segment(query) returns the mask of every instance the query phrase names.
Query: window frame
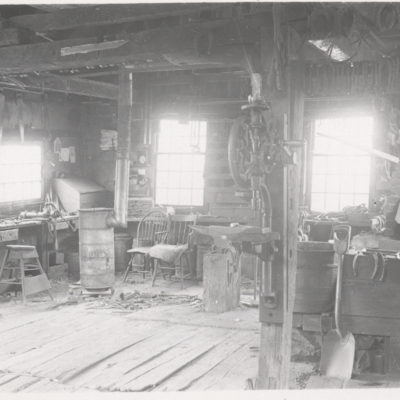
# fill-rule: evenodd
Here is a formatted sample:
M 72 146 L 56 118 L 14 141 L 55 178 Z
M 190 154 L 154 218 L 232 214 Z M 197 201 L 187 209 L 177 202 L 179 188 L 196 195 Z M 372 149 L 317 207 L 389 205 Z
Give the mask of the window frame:
M 316 131 L 316 121 L 326 119 L 358 118 L 372 117 L 372 143 L 374 147 L 377 133 L 376 130 L 378 122 L 375 113 L 361 112 L 353 112 L 349 109 L 344 112 L 331 112 L 316 113 L 308 117 L 309 128 L 305 135 L 309 144 L 307 149 L 306 181 L 305 190 L 306 194 L 305 203 L 310 211 L 319 212 L 321 211 L 311 209 L 312 187 L 314 152 L 313 152 L 315 143 Z M 369 209 L 373 209 L 373 201 L 375 194 L 376 160 L 371 154 L 370 157 L 369 192 L 368 201 L 366 205 Z M 339 212 L 332 210 L 324 210 L 323 212 Z
M 169 118 L 163 118 L 157 120 L 157 126 L 158 128 L 154 135 L 154 141 L 155 143 L 154 150 L 155 148 L 154 155 L 154 200 L 156 203 L 157 191 L 158 187 L 157 183 L 158 161 L 158 156 L 163 154 L 172 155 L 183 155 L 198 154 L 203 155 L 205 162 L 206 152 L 206 148 L 204 152 L 194 153 L 187 153 L 165 152 L 159 152 L 159 144 L 160 124 L 162 120 L 165 120 L 179 122 L 179 119 Z M 205 183 L 202 189 L 203 193 L 202 205 L 195 205 L 185 204 L 187 205 L 163 203 L 162 205 L 168 207 L 172 207 L 182 209 L 199 210 L 203 210 L 205 206 Z M 206 144 L 208 137 L 208 120 L 195 119 L 197 120 L 188 120 L 188 122 L 206 122 L 206 131 L 205 135 L 206 139 Z M 202 172 L 204 180 L 204 168 Z M 190 190 L 197 189 L 192 187 L 191 187 Z
M 8 210 L 13 207 L 19 207 L 24 205 L 33 204 L 31 205 L 43 203 L 44 195 L 44 142 L 37 140 L 31 140 L 22 142 L 13 140 L 4 140 L 0 142 L 0 146 L 40 146 L 41 158 L 40 168 L 41 178 L 41 192 L 40 197 L 36 198 L 20 200 L 10 201 L 4 202 L 0 202 L 0 210 Z

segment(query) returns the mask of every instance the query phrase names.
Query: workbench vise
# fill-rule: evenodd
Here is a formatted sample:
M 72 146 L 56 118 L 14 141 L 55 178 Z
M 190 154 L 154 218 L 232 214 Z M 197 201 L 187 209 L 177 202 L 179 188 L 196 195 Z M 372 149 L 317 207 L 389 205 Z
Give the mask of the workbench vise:
M 19 218 L 23 220 L 24 219 L 29 219 L 43 221 L 47 223 L 49 232 L 52 237 L 54 241 L 54 250 L 58 251 L 57 225 L 57 218 L 61 216 L 61 212 L 57 208 L 52 202 L 47 202 L 42 211 L 24 211 L 20 213 Z

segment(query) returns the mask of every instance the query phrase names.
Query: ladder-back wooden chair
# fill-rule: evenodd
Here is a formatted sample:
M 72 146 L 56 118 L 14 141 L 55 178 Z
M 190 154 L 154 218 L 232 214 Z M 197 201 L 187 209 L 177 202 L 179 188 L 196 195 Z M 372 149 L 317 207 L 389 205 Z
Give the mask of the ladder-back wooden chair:
M 183 289 L 184 270 L 183 259 L 185 259 L 190 271 L 190 274 L 193 280 L 195 276 L 194 268 L 192 236 L 193 232 L 189 227 L 191 225 L 196 225 L 197 219 L 197 215 L 169 215 L 169 225 L 168 234 L 165 239 L 163 244 L 159 244 L 152 247 L 148 253 L 149 257 L 153 260 L 155 260 L 153 272 L 152 283 L 153 287 L 160 268 L 161 270 L 161 274 L 165 274 L 165 270 L 179 272 L 180 275 L 181 289 Z
M 145 279 L 145 274 L 149 271 L 150 263 L 150 258 L 146 256 L 150 249 L 155 245 L 159 243 L 163 243 L 169 231 L 168 227 L 169 221 L 168 216 L 164 211 L 159 210 L 153 211 L 145 215 L 139 223 L 137 231 L 137 236 L 134 240 L 133 248 L 127 251 L 131 254 L 130 262 L 127 267 L 124 277 L 123 282 L 125 282 L 129 273 L 141 273 Z

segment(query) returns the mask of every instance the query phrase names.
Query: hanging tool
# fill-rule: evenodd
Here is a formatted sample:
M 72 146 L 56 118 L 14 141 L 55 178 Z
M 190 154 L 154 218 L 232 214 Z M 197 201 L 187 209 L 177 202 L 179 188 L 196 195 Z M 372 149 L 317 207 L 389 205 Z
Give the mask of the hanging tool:
M 383 281 L 385 274 L 385 269 L 388 258 L 399 259 L 400 257 L 398 252 L 396 255 L 384 255 L 381 251 L 377 250 L 369 249 L 358 250 L 355 255 L 353 261 L 353 268 L 354 276 L 357 277 L 357 261 L 360 256 L 364 256 L 371 255 L 374 260 L 374 267 L 373 272 L 371 276 L 371 280 L 374 280 L 378 273 L 380 266 L 382 271 L 379 280 L 380 282 Z
M 320 373 L 324 375 L 341 379 L 350 379 L 352 374 L 355 350 L 355 340 L 353 334 L 342 329 L 340 316 L 341 312 L 342 288 L 343 264 L 343 256 L 348 250 L 351 233 L 351 227 L 346 225 L 338 225 L 333 228 L 334 246 L 335 251 L 339 259 L 337 278 L 335 306 L 335 319 L 336 329 L 333 329 L 325 336 L 321 352 Z

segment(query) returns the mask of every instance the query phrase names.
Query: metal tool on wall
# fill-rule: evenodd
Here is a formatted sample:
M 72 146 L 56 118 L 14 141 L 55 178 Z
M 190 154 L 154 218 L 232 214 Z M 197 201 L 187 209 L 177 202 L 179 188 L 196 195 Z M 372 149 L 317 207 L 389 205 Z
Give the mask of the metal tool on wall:
M 346 225 L 338 225 L 333 228 L 334 246 L 335 251 L 339 259 L 337 277 L 335 308 L 335 320 L 336 328 L 328 332 L 324 339 L 321 352 L 320 371 L 322 375 L 343 379 L 350 379 L 352 374 L 355 351 L 355 340 L 353 334 L 348 331 L 344 330 L 341 324 L 341 309 L 342 291 L 343 269 L 343 257 L 349 247 L 349 242 L 351 235 L 351 227 Z

